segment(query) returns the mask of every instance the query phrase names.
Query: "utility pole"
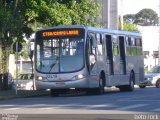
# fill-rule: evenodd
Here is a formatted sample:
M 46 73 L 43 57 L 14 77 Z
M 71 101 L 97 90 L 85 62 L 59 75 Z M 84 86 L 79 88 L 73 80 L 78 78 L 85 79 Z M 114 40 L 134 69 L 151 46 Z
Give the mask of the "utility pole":
M 108 4 L 107 2 L 107 20 L 108 24 L 107 22 L 107 28 L 110 28 L 110 0 L 107 0 Z
M 159 50 L 158 55 L 159 55 L 158 58 L 158 64 L 160 64 L 160 0 L 159 1 L 159 22 L 158 20 L 159 28 L 159 43 L 158 52 Z
M 120 18 L 120 26 L 122 31 L 123 29 L 123 0 L 121 0 L 121 7 L 120 11 L 121 9 Z

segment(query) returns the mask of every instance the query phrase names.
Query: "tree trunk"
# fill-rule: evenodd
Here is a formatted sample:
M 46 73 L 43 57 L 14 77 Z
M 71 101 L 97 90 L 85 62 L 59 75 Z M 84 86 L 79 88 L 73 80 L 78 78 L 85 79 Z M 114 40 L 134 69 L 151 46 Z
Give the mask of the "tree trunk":
M 0 44 L 0 73 L 7 73 L 8 72 L 9 58 L 10 50 L 10 46 L 6 41 L 2 41 L 1 39 Z
M 2 43 L 0 38 L 0 73 L 2 73 Z

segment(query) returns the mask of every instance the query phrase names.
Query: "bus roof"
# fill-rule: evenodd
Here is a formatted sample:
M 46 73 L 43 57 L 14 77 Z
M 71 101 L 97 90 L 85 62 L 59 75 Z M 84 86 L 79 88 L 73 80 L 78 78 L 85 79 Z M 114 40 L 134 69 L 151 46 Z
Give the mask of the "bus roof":
M 82 28 L 86 29 L 90 31 L 94 31 L 106 33 L 113 34 L 118 35 L 116 34 L 121 35 L 130 35 L 133 36 L 131 35 L 136 36 L 138 37 L 139 36 L 140 38 L 141 34 L 140 32 L 134 32 L 121 30 L 117 30 L 105 28 L 100 27 L 96 27 L 81 25 L 60 25 L 58 26 L 50 27 L 38 30 L 38 31 L 52 29 L 68 28 Z

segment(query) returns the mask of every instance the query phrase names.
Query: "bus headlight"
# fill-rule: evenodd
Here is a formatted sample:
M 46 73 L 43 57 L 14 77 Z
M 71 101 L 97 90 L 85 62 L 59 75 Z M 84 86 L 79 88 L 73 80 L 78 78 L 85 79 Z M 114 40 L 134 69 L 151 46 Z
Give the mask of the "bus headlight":
M 72 78 L 76 80 L 82 79 L 86 77 L 86 75 L 82 74 L 78 74 L 80 75 L 76 75 L 75 77 Z
M 41 76 L 37 76 L 37 80 L 43 80 L 43 77 Z

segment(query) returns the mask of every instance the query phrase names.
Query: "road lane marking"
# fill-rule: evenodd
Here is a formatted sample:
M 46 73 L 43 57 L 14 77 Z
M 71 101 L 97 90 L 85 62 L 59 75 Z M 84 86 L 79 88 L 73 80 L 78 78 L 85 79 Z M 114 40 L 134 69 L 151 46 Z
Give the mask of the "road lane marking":
M 16 105 L 0 105 L 0 107 L 9 107 L 14 106 Z
M 41 110 L 50 110 L 54 108 L 51 107 L 48 107 L 44 108 L 38 108 Z
M 131 105 L 119 108 L 116 110 L 126 110 L 136 108 L 148 105 L 149 104 L 138 104 L 134 105 Z
M 21 108 L 8 108 L 3 110 L 11 111 L 9 110 L 13 111 L 11 110 L 17 110 Z
M 99 108 L 103 107 L 101 108 L 106 108 L 117 107 L 115 105 L 105 104 L 101 104 L 97 105 L 73 105 L 75 106 L 67 105 L 59 105 L 47 107 L 37 108 L 40 110 L 46 110 L 57 109 L 61 109 L 65 108 L 66 110 L 66 108 L 75 107 L 77 109 L 90 109 Z
M 90 107 L 105 107 L 110 106 L 112 105 L 103 104 L 99 104 L 101 105 L 87 105 Z
M 143 100 L 149 100 L 145 98 L 150 98 L 157 97 L 157 95 L 150 95 L 144 96 L 134 95 L 136 96 L 131 96 L 128 98 L 124 98 L 123 100 L 123 98 L 117 101 L 133 101 L 131 100 L 135 101 L 134 100 L 136 101 L 138 99 L 143 99 L 141 100 L 145 99 Z M 158 99 L 157 100 L 158 102 Z M 160 101 L 160 100 L 159 99 L 159 101 Z
M 156 108 L 158 109 L 154 109 L 151 111 L 160 112 L 160 108 Z
M 108 104 L 85 104 L 87 105 L 84 104 L 80 105 L 82 104 L 75 105 L 77 104 L 70 104 L 68 105 L 55 105 L 52 107 L 92 107 L 90 106 L 95 107 L 101 107 L 112 106 L 114 105 Z
M 16 107 L 18 106 L 13 105 L 0 105 L 0 109 L 5 109 L 13 107 L 11 108 Z
M 160 100 L 141 100 L 143 99 L 137 100 L 133 100 L 123 99 L 125 100 L 121 99 L 123 100 L 117 100 L 120 101 L 139 101 L 144 102 L 142 101 L 146 102 L 144 101 L 149 102 L 154 102 L 152 101 L 156 102 L 160 102 Z
M 86 105 L 82 106 L 85 108 L 91 108 L 89 109 L 98 108 L 102 108 L 100 107 L 105 108 L 117 107 L 115 105 L 105 104 L 102 104 L 98 105 L 87 105 L 85 106 Z

